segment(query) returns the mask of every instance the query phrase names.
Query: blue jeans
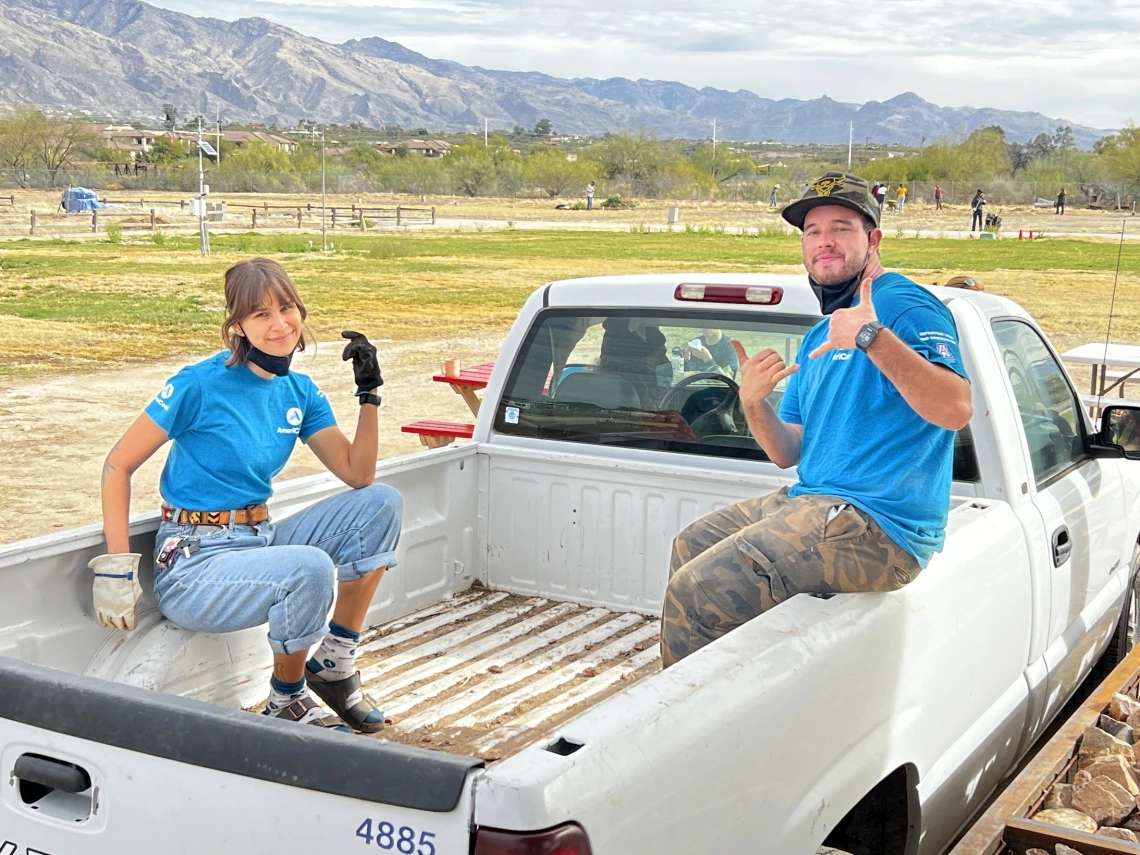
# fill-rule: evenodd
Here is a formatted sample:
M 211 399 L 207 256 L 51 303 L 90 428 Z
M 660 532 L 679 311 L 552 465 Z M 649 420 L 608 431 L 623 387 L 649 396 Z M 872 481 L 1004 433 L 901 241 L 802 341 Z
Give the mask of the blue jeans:
M 587 210 L 592 210 L 593 201 L 593 197 L 588 195 L 587 200 Z
M 901 213 L 903 211 L 905 204 L 905 198 L 898 198 L 896 206 L 897 212 Z
M 155 594 L 161 612 L 175 624 L 196 631 L 222 634 L 269 623 L 269 644 L 276 654 L 291 654 L 311 648 L 325 634 L 336 581 L 354 581 L 384 567 L 394 566 L 402 519 L 403 500 L 398 490 L 376 483 L 368 487 L 334 495 L 277 523 L 267 522 L 259 525 L 195 526 L 163 522 L 156 537 L 156 569 Z M 180 550 L 170 568 L 157 569 L 157 555 L 163 543 L 173 536 L 194 551 L 188 556 Z

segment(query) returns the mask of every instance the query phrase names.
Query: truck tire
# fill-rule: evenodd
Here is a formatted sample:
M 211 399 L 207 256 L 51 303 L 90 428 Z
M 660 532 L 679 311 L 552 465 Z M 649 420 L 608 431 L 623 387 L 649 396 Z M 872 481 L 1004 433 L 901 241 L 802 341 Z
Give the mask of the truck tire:
M 1140 575 L 1137 571 L 1140 567 L 1140 544 L 1134 548 L 1129 568 L 1130 584 L 1126 594 L 1125 603 L 1116 628 L 1103 656 L 1097 667 L 1105 676 L 1131 652 L 1137 641 L 1137 623 L 1140 619 Z

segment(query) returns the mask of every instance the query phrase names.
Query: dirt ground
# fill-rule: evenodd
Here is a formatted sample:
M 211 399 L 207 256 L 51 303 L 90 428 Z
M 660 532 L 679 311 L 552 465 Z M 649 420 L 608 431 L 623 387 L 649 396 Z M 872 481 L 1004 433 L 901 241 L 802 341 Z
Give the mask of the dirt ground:
M 0 389 L 0 545 L 101 521 L 99 476 L 106 453 L 166 381 L 187 362 L 165 360 L 151 366 L 10 383 Z M 402 345 L 377 341 L 385 381 L 380 419 L 381 457 L 390 457 L 422 449 L 417 436 L 399 432 L 401 425 L 426 417 L 470 423 L 473 414 L 449 386 L 431 381 L 444 355 L 455 355 L 465 367 L 495 359 L 502 335 L 491 335 Z M 340 359 L 342 342 L 319 343 L 314 354 L 298 354 L 294 369 L 311 376 L 326 394 L 346 435 L 353 436 L 359 409 L 355 401 L 352 367 Z M 158 482 L 169 445 L 137 471 L 133 480 L 132 514 L 153 510 L 159 506 Z M 323 467 L 300 442 L 278 481 L 323 471 Z

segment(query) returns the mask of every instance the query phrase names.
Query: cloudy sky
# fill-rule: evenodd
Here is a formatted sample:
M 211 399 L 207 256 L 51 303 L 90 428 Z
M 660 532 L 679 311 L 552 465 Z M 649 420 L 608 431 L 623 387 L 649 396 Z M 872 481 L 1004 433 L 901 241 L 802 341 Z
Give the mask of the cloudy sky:
M 720 0 L 712 4 L 678 0 L 578 0 L 567 2 L 508 0 L 147 0 L 157 6 L 229 20 L 257 15 L 331 42 L 377 35 L 427 55 L 495 69 L 538 71 L 561 77 L 621 77 L 676 80 L 692 86 L 750 90 L 764 97 L 809 99 L 823 96 L 859 103 L 913 91 L 935 104 L 1035 111 L 1104 129 L 1140 120 L 1140 6 L 1132 0 L 757 0 Z

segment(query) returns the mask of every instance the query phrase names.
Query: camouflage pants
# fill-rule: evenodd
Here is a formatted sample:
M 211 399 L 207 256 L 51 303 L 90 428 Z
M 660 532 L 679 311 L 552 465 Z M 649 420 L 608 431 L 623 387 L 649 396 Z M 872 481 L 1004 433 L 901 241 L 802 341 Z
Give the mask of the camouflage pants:
M 901 588 L 916 577 L 921 569 L 916 559 L 888 537 L 869 515 L 834 496 L 804 496 L 790 498 L 787 489 L 734 504 L 710 514 L 689 525 L 674 539 L 661 630 L 662 660 L 666 667 L 798 593 L 888 592 Z

